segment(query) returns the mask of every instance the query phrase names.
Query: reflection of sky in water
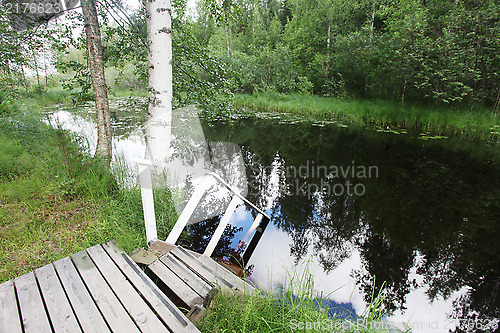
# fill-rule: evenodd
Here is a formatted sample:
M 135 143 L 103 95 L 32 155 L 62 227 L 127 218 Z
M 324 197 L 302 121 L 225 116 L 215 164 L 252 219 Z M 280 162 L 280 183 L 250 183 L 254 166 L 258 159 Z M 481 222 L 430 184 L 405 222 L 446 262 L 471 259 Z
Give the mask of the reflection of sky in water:
M 144 157 L 145 151 L 145 143 L 143 134 L 141 129 L 130 129 L 128 135 L 124 136 L 113 136 L 113 158 L 112 165 L 123 167 L 122 170 L 129 170 L 126 174 L 122 175 L 122 184 L 128 186 L 133 186 L 136 182 L 135 165 L 135 161 Z M 92 156 L 95 152 L 97 141 L 97 132 L 95 123 L 91 120 L 71 113 L 63 109 L 51 114 L 49 118 L 50 124 L 55 127 L 60 126 L 62 129 L 71 131 L 84 139 L 82 148 L 87 149 Z M 89 111 L 90 115 L 93 112 Z
M 261 287 L 277 286 L 284 283 L 286 275 L 295 272 L 301 274 L 300 266 L 295 267 L 294 259 L 290 254 L 290 246 L 294 243 L 288 234 L 276 228 L 271 221 L 254 252 L 249 264 L 254 264 L 252 279 Z M 310 252 L 304 257 L 309 261 L 308 270 L 314 278 L 316 289 L 338 304 L 348 304 L 353 307 L 358 315 L 362 315 L 366 308 L 363 295 L 351 273 L 355 270 L 363 270 L 363 265 L 360 254 L 354 244 L 346 244 L 353 250 L 349 256 L 327 275 L 315 256 Z M 417 332 L 447 332 L 449 328 L 453 329 L 456 325 L 446 321 L 446 314 L 452 311 L 451 301 L 464 293 L 464 289 L 452 294 L 449 300 L 437 299 L 431 304 L 426 294 L 422 276 L 416 273 L 415 262 L 408 277 L 410 281 L 415 280 L 424 286 L 413 289 L 406 296 L 406 305 L 407 309 L 404 313 L 397 311 L 388 320 L 395 323 L 408 323 Z M 127 167 L 130 171 L 122 180 L 124 184 L 135 184 L 136 180 L 135 161 L 144 157 L 145 145 L 142 128 L 133 129 L 129 128 L 127 135 L 118 135 L 113 138 L 114 159 L 113 163 Z M 249 192 L 259 191 L 259 204 L 269 214 L 281 195 L 287 191 L 283 170 L 285 169 L 284 161 L 277 152 L 267 172 L 261 172 L 258 184 L 250 184 Z M 86 139 L 85 145 L 92 155 L 95 150 L 97 139 L 94 122 L 72 114 L 64 110 L 52 113 L 51 124 L 59 123 L 62 128 L 75 132 Z M 237 227 L 243 226 L 243 230 L 237 233 L 232 241 L 231 247 L 237 248 L 239 241 L 245 236 L 254 219 L 244 205 L 240 205 L 230 220 L 230 224 Z M 317 193 L 313 196 L 314 203 L 313 218 L 320 219 L 329 213 L 321 194 Z M 92 114 L 90 107 L 87 113 Z M 119 123 L 118 126 L 127 126 Z
M 350 257 L 346 259 L 334 270 L 330 274 L 325 273 L 321 266 L 313 255 L 306 255 L 308 263 L 303 262 L 294 268 L 294 260 L 290 255 L 291 238 L 285 232 L 277 230 L 271 223 L 266 230 L 249 263 L 255 265 L 251 279 L 261 287 L 266 288 L 271 285 L 276 286 L 286 283 L 285 277 L 289 274 L 293 274 L 298 268 L 298 275 L 304 270 L 303 266 L 307 265 L 307 270 L 314 278 L 315 289 L 325 295 L 329 295 L 329 299 L 339 304 L 346 303 L 351 305 L 355 309 L 357 316 L 362 315 L 366 308 L 365 302 L 362 293 L 356 284 L 356 280 L 351 275 L 352 269 L 362 269 L 362 262 L 358 251 L 353 251 Z M 451 329 L 456 326 L 446 320 L 446 314 L 451 312 L 452 308 L 449 300 L 445 301 L 441 299 L 436 300 L 431 304 L 425 294 L 425 288 L 419 288 L 407 294 L 407 310 L 403 313 L 397 311 L 387 320 L 401 327 L 403 322 L 415 327 L 414 332 L 448 332 L 447 327 Z M 422 276 L 416 273 L 414 267 L 408 279 L 423 280 Z M 451 299 L 457 298 L 462 292 L 457 292 L 452 295 Z M 421 325 L 422 329 L 418 329 L 416 325 Z
M 271 222 L 260 241 L 249 263 L 255 265 L 251 279 L 263 288 L 282 285 L 286 282 L 286 276 L 290 274 L 303 274 L 305 268 L 314 278 L 315 289 L 325 295 L 329 295 L 329 299 L 338 304 L 348 304 L 354 308 L 357 315 L 361 316 L 366 309 L 366 304 L 362 292 L 356 283 L 356 279 L 352 275 L 353 270 L 364 270 L 359 251 L 353 243 L 347 246 L 352 249 L 350 256 L 342 261 L 332 272 L 326 273 L 310 249 L 302 261 L 296 266 L 293 258 L 290 254 L 290 249 L 293 243 L 292 238 L 285 232 L 277 229 Z M 465 292 L 465 288 L 452 294 L 448 300 L 438 298 L 431 303 L 425 293 L 425 286 L 422 275 L 416 273 L 416 267 L 415 262 L 408 277 L 410 281 L 414 280 L 424 287 L 416 287 L 406 295 L 406 311 L 395 311 L 393 315 L 386 319 L 400 328 L 404 328 L 403 323 L 407 324 L 415 332 L 446 332 L 456 327 L 453 323 L 447 320 L 447 314 L 451 313 L 453 309 L 451 301 Z M 277 153 L 267 176 L 264 171 L 258 176 L 265 180 L 263 184 L 269 187 L 259 192 L 261 196 L 260 202 L 265 203 L 267 209 L 266 213 L 271 214 L 271 205 L 277 201 L 281 191 L 286 190 L 285 176 L 285 163 Z M 314 201 L 313 218 L 320 220 L 330 213 L 326 208 L 322 192 L 316 192 L 312 197 Z

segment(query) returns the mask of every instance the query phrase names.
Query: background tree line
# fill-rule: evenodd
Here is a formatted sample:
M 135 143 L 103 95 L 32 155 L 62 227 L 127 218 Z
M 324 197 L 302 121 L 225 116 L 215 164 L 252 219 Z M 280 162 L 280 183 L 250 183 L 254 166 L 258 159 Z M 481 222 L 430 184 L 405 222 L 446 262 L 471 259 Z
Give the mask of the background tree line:
M 232 71 L 230 82 L 232 91 L 247 93 L 262 91 L 273 91 L 281 93 L 308 92 L 325 96 L 375 98 L 444 103 L 460 103 L 472 107 L 478 104 L 498 106 L 500 87 L 500 23 L 500 3 L 495 0 L 441 0 L 437 1 L 415 0 L 239 0 L 230 5 L 222 6 L 224 15 L 235 19 L 214 20 L 214 9 L 201 2 L 198 6 L 199 17 L 193 24 L 197 40 L 225 62 Z
M 208 109 L 225 110 L 230 93 L 276 92 L 281 93 L 310 93 L 341 98 L 375 98 L 433 104 L 452 104 L 472 108 L 478 105 L 491 107 L 498 112 L 500 97 L 500 3 L 496 0 L 278 0 L 198 1 L 196 18 L 186 15 L 186 1 L 174 0 L 173 9 L 174 105 L 197 103 Z M 31 84 L 41 91 L 44 85 L 50 85 L 49 74 L 42 75 L 54 62 L 58 71 L 72 78 L 63 83 L 79 99 L 91 98 L 90 79 L 85 52 L 85 40 L 82 33 L 79 39 L 70 33 L 83 20 L 70 17 L 82 14 L 73 11 L 63 24 L 44 26 L 30 33 L 29 37 L 19 37 L 22 33 L 8 29 L 9 22 L 4 14 L 0 19 L 2 38 L 1 79 L 5 87 L 28 87 L 25 71 L 29 69 L 37 74 Z M 144 4 L 134 13 L 125 10 L 121 0 L 96 1 L 100 16 L 106 66 L 115 68 L 118 73 L 116 82 L 119 87 L 136 90 L 147 88 L 147 69 L 146 14 Z

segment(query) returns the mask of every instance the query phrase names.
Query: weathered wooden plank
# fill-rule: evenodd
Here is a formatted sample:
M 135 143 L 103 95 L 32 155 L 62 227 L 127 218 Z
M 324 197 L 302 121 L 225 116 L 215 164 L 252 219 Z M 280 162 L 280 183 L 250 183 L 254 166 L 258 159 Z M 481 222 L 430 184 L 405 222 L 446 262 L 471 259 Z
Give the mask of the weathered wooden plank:
M 217 276 L 221 276 L 230 283 L 234 286 L 241 291 L 246 292 L 252 292 L 255 288 L 240 278 L 223 266 L 216 262 L 212 259 L 204 256 L 199 256 L 198 260 L 211 269 Z
M 101 274 L 97 269 L 86 251 L 81 251 L 71 256 L 71 258 L 99 309 L 112 331 L 119 332 L 140 332 L 135 324 L 112 291 Z
M 222 277 L 217 275 L 208 267 L 195 258 L 181 247 L 177 247 L 169 252 L 174 255 L 184 263 L 188 267 L 194 272 L 203 278 L 207 282 L 211 284 L 218 284 L 222 290 L 233 289 L 233 285 Z
M 84 332 L 95 333 L 105 333 L 110 331 L 106 323 L 89 293 L 84 283 L 81 279 L 73 263 L 69 257 L 67 257 L 55 262 L 54 266 L 75 313 Z
M 159 278 L 187 305 L 191 308 L 195 305 L 203 303 L 203 299 L 193 290 L 180 278 L 165 265 L 162 261 L 159 260 L 148 266 L 151 271 Z
M 187 252 L 211 269 L 215 272 L 224 276 L 229 283 L 230 281 L 233 285 L 240 285 L 239 289 L 243 290 L 250 292 L 256 288 L 249 283 L 249 282 L 242 279 L 228 269 L 211 258 L 206 257 L 189 249 L 183 248 L 183 250 Z
M 112 242 L 108 242 L 102 245 L 105 250 L 128 279 L 141 294 L 151 307 L 167 325 L 173 332 L 200 332 L 184 315 L 159 289 L 141 269 L 121 250 Z
M 22 328 L 15 293 L 14 285 L 12 280 L 10 280 L 0 285 L 0 333 L 22 333 Z
M 52 332 L 52 331 L 37 284 L 35 278 L 34 273 L 31 272 L 15 279 L 14 281 L 20 308 L 22 321 L 25 333 L 39 333 Z
M 160 259 L 165 265 L 169 267 L 171 271 L 175 273 L 181 279 L 202 298 L 204 299 L 208 293 L 212 290 L 213 286 L 204 281 L 204 280 L 189 269 L 174 256 L 170 255 L 163 255 Z
M 99 244 L 86 250 L 89 255 L 115 294 L 139 328 L 143 333 L 168 332 L 167 328 L 163 324 L 145 302 L 125 277 L 106 252 Z
M 222 275 L 225 279 L 240 290 L 242 290 L 250 292 L 254 290 L 255 288 L 237 276 L 232 272 L 222 265 L 210 258 L 195 252 L 188 249 L 182 248 L 185 251 L 208 267 L 218 275 Z
M 54 268 L 51 263 L 41 268 L 35 269 L 35 275 L 38 281 L 40 288 L 53 329 L 55 333 L 64 332 L 82 332 L 75 316 Z

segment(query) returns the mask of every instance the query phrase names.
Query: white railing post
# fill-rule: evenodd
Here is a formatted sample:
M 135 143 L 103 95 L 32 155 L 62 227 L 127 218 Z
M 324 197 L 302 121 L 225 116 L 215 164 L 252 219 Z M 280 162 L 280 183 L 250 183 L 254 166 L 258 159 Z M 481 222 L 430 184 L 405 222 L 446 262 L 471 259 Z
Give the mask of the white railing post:
M 234 195 L 227 208 L 223 216 L 220 221 L 218 226 L 216 230 L 212 236 L 209 243 L 206 248 L 203 254 L 203 256 L 210 257 L 214 250 L 233 214 L 239 203 L 241 202 L 238 196 Z
M 139 173 L 139 181 L 141 189 L 141 193 L 145 225 L 147 242 L 149 242 L 157 239 L 157 230 L 156 225 L 154 203 L 152 182 L 151 175 L 151 163 L 145 160 L 143 161 L 138 161 Z
M 183 230 L 204 194 L 208 188 L 210 183 L 209 178 L 206 174 L 202 180 L 200 184 L 196 187 L 192 195 L 178 219 L 173 228 L 166 239 L 166 243 L 175 245 L 175 243 L 181 234 Z

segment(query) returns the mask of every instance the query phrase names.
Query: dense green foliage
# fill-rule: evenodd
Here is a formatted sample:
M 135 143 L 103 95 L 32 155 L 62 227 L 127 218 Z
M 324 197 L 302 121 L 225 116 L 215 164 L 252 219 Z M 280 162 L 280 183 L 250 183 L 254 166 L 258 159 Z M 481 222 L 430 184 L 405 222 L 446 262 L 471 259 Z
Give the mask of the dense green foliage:
M 49 86 L 55 83 L 50 77 L 54 74 L 50 74 L 51 64 L 58 55 L 65 52 L 66 48 L 72 43 L 72 25 L 67 21 L 63 21 L 59 20 L 52 24 L 45 23 L 37 28 L 32 30 L 18 30 L 13 28 L 10 14 L 0 5 L 0 91 L 9 95 L 17 95 L 22 92 L 36 91 L 40 92 L 45 90 Z
M 199 42 L 210 48 L 213 54 L 222 58 L 233 71 L 231 81 L 233 90 L 245 93 L 260 91 L 272 91 L 284 93 L 309 91 L 318 94 L 343 98 L 347 96 L 452 104 L 459 103 L 471 108 L 478 104 L 490 105 L 498 111 L 500 54 L 499 24 L 500 8 L 496 1 L 452 0 L 431 1 L 413 0 L 350 0 L 346 1 L 330 0 L 239 0 L 232 11 L 226 10 L 237 20 L 215 20 L 212 7 L 207 5 L 199 7 L 200 16 L 194 24 Z
M 479 106 L 498 114 L 500 102 L 500 39 L 500 11 L 494 0 L 442 0 L 435 2 L 419 0 L 239 0 L 234 2 L 206 0 L 199 2 L 195 19 L 186 14 L 186 0 L 177 0 L 173 2 L 174 105 L 201 104 L 206 110 L 227 110 L 232 92 L 244 93 L 265 92 L 316 94 L 342 99 L 351 98 L 372 98 L 423 104 L 427 106 L 457 105 L 464 109 L 473 109 Z M 29 90 L 29 81 L 23 72 L 28 68 L 37 75 L 34 87 L 39 90 L 54 83 L 50 78 L 47 61 L 54 64 L 65 88 L 71 91 L 75 102 L 92 99 L 83 34 L 77 39 L 71 38 L 71 29 L 83 29 L 78 11 L 71 11 L 65 24 L 49 25 L 29 38 L 9 28 L 5 14 L 0 15 L 0 29 L 4 37 L 0 49 L 2 55 L 0 79 L 4 82 L 2 89 Z M 109 85 L 133 91 L 146 89 L 148 72 L 145 10 L 143 5 L 134 12 L 126 9 L 121 0 L 98 2 L 105 48 L 104 57 L 110 74 Z

